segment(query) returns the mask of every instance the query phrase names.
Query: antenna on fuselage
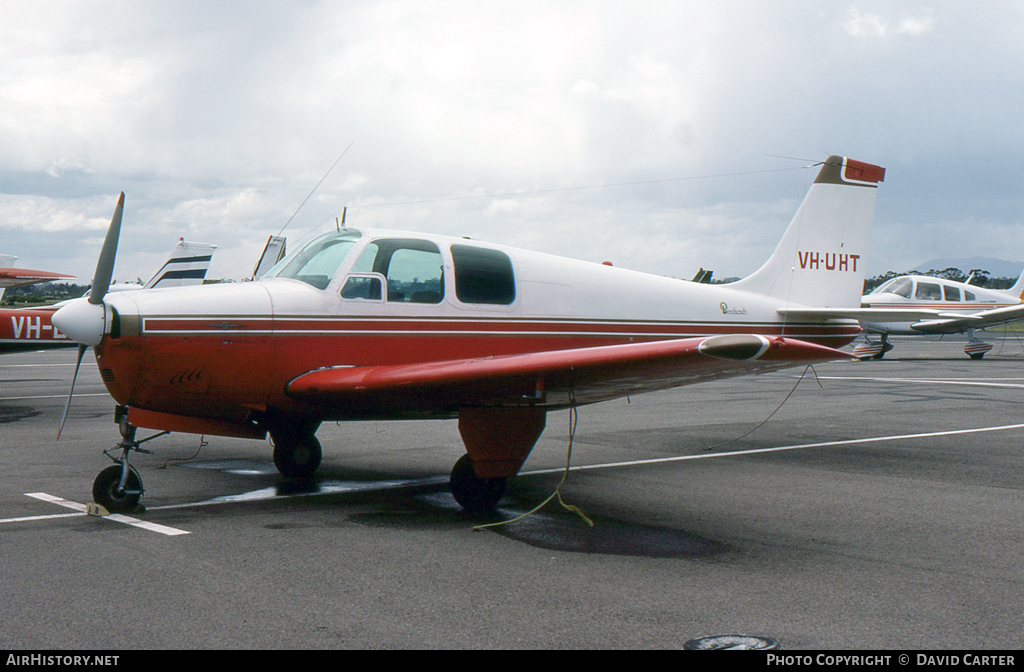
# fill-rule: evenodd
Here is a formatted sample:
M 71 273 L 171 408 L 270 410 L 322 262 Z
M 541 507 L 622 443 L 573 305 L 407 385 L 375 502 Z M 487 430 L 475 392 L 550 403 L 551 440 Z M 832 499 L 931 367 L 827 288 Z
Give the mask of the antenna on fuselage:
M 336 219 L 336 227 L 339 232 L 346 229 L 345 222 L 347 209 L 346 205 L 343 209 L 341 218 L 339 223 L 337 216 Z
M 280 236 L 294 218 L 320 185 L 326 178 L 351 147 L 353 142 L 350 143 L 328 170 L 299 206 L 282 228 L 277 235 Z

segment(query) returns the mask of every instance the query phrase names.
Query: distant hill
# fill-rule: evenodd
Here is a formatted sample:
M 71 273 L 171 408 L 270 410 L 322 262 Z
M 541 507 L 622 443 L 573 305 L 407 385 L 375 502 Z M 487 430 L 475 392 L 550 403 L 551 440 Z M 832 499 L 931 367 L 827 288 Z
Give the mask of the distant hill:
M 971 257 L 956 259 L 938 259 L 925 262 L 910 270 L 924 273 L 932 269 L 940 271 L 949 268 L 956 268 L 968 274 L 972 269 L 982 269 L 989 272 L 990 277 L 1008 277 L 1015 278 L 1019 276 L 1024 268 L 1024 261 L 1011 261 L 981 257 Z

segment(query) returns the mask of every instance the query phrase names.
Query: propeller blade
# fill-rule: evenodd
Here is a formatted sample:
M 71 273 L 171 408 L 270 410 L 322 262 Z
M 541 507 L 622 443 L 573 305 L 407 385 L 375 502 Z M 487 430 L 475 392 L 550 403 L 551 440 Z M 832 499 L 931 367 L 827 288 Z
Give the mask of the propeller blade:
M 65 421 L 67 417 L 70 406 L 77 377 L 83 357 L 88 346 L 81 344 L 78 347 L 76 367 L 75 368 L 67 401 L 64 408 L 57 434 L 57 440 L 59 441 Z
M 120 196 L 104 241 L 98 261 L 89 298 L 89 302 L 95 305 L 100 305 L 109 287 L 115 260 L 123 212 L 125 194 L 121 191 Z

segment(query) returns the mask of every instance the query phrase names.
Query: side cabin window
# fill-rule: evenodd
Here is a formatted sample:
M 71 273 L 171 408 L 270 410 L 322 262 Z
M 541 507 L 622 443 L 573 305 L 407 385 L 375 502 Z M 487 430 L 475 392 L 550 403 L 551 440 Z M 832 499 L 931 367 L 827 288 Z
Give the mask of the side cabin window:
M 341 290 L 341 297 L 347 299 L 358 299 L 379 301 L 382 300 L 382 280 L 379 276 L 372 274 L 350 274 Z
M 964 293 L 965 297 L 964 300 L 967 301 L 974 301 L 976 300 L 976 296 L 973 292 L 969 290 L 965 290 Z
M 380 277 L 384 280 L 386 287 L 386 301 L 393 302 L 439 304 L 444 296 L 443 259 L 437 246 L 428 241 L 412 239 L 382 239 L 370 243 L 358 258 L 342 291 L 342 298 L 379 299 L 381 294 Z
M 510 258 L 505 254 L 499 251 L 467 245 L 453 244 L 451 248 L 455 272 L 455 288 L 457 297 L 461 302 L 471 304 L 509 305 L 515 301 L 516 294 L 514 275 Z
M 915 294 L 915 298 L 921 300 L 938 301 L 942 301 L 942 294 L 940 285 L 934 283 L 922 282 L 918 282 Z
M 946 301 L 960 301 L 960 289 L 956 287 L 944 286 L 943 288 Z

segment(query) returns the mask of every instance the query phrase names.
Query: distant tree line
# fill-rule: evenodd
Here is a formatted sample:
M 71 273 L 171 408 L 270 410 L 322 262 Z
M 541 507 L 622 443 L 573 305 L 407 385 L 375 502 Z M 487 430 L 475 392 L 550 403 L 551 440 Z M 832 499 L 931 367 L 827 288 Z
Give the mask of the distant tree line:
M 0 304 L 5 307 L 32 306 L 47 305 L 68 299 L 81 297 L 92 285 L 82 285 L 66 283 L 51 282 L 25 286 L 8 288 L 3 294 Z
M 892 271 L 864 280 L 864 293 L 868 293 L 890 279 L 904 275 L 917 275 L 943 278 L 984 288 L 999 289 L 1006 289 L 1012 286 L 1016 281 L 1017 277 L 990 277 L 989 271 L 982 269 L 972 269 L 966 273 L 957 268 L 950 267 L 942 270 L 930 269 L 924 273 L 913 271 L 902 273 Z

